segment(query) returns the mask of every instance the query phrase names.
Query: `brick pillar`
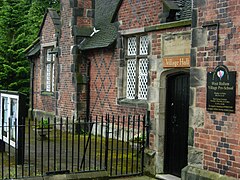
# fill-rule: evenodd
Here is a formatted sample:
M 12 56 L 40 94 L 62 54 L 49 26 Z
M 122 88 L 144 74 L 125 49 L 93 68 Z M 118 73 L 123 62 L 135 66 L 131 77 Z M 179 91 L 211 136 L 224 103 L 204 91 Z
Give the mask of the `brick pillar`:
M 72 30 L 73 24 L 72 20 L 73 12 L 71 5 L 72 7 L 72 2 L 68 0 L 61 0 L 61 20 L 62 24 L 60 38 L 59 43 L 59 47 L 61 52 L 59 56 L 58 76 L 58 94 L 57 111 L 57 115 L 59 116 L 68 117 L 72 118 L 72 116 L 76 116 L 75 110 L 76 104 L 75 106 L 76 96 L 76 87 L 74 79 L 75 79 L 75 75 L 74 62 L 72 54 L 73 50 L 74 38 L 72 35 Z
M 74 30 L 78 28 L 85 27 L 91 27 L 93 20 L 93 6 L 92 0 L 61 0 L 61 17 L 62 27 L 60 40 L 59 44 L 61 51 L 59 59 L 59 70 L 58 95 L 59 93 L 57 107 L 58 111 L 57 115 L 66 117 L 66 116 L 70 117 L 74 116 L 79 117 L 80 115 L 85 117 L 86 113 L 87 105 L 87 95 L 86 90 L 87 85 L 86 83 L 87 65 L 86 61 L 82 56 L 78 47 L 79 42 L 82 39 L 81 34 L 74 34 Z

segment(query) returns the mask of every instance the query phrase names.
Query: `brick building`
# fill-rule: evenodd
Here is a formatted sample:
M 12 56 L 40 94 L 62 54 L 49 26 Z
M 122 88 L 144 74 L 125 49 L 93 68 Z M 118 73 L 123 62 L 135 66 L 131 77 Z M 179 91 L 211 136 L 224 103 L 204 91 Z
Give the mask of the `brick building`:
M 191 62 L 190 78 L 191 76 L 190 86 L 192 97 L 190 103 L 190 127 L 193 131 L 192 135 L 194 138 L 194 154 L 201 154 L 203 160 L 199 164 L 203 169 L 234 177 L 235 178 L 240 178 L 240 161 L 239 156 L 240 142 L 239 125 L 240 121 L 239 114 L 239 79 L 238 75 L 226 83 L 231 83 L 236 81 L 233 86 L 233 95 L 232 104 L 225 102 L 224 105 L 232 106 L 232 109 L 224 106 L 224 110 L 214 109 L 211 112 L 211 104 L 207 106 L 208 98 L 208 85 L 211 83 L 206 83 L 208 78 L 207 74 L 215 71 L 222 67 L 227 68 L 229 72 L 235 73 L 239 71 L 238 55 L 239 47 L 240 33 L 239 35 L 240 26 L 238 18 L 240 6 L 240 1 L 229 0 L 229 1 L 196 0 L 193 1 L 192 26 L 192 44 L 191 53 L 192 57 Z M 225 91 L 220 91 L 223 95 L 228 93 Z M 229 94 L 227 98 L 229 100 L 230 96 Z M 226 111 L 224 112 L 215 112 L 217 111 Z M 218 84 L 220 85 L 221 79 Z
M 189 0 L 143 0 L 139 1 L 125 0 L 61 0 L 61 10 L 59 16 L 54 10 L 49 9 L 44 17 L 38 38 L 28 50 L 28 56 L 32 63 L 32 78 L 31 85 L 32 89 L 30 101 L 31 107 L 29 111 L 32 117 L 45 116 L 77 117 L 86 118 L 107 113 L 114 114 L 150 114 L 151 129 L 149 134 L 150 144 L 146 151 L 146 170 L 152 174 L 158 174 L 167 173 L 180 176 L 182 168 L 186 167 L 182 172 L 183 177 L 190 179 L 194 176 L 215 176 L 224 175 L 239 177 L 239 125 L 237 116 L 238 98 L 236 98 L 236 113 L 225 113 L 206 110 L 206 91 L 207 72 L 213 71 L 217 66 L 226 65 L 230 71 L 237 71 L 238 34 L 237 9 L 240 4 L 236 0 L 224 1 L 216 3 L 210 0 L 193 1 Z

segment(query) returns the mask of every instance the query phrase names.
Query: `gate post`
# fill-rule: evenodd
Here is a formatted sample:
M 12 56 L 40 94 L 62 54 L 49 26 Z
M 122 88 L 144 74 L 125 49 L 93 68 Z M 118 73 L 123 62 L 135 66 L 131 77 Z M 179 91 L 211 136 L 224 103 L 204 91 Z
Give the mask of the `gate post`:
M 145 120 L 146 122 L 146 117 L 143 117 L 143 135 L 142 150 L 142 157 L 141 162 L 142 168 L 141 166 L 142 169 L 140 170 L 143 172 L 141 172 L 143 176 L 144 170 L 144 156 L 145 142 L 145 137 L 144 139 L 145 135 L 145 131 L 146 125 Z M 147 116 L 148 118 L 148 115 Z
M 146 147 L 149 147 L 149 142 L 150 144 L 149 140 L 150 128 L 150 111 L 147 111 L 146 118 L 145 116 L 144 121 L 147 121 L 145 122 L 146 126 L 145 124 L 144 129 L 144 131 L 146 127 Z
M 109 119 L 109 114 L 107 114 L 106 117 L 106 134 L 105 149 L 105 168 L 106 172 L 108 168 L 108 148 L 109 134 L 109 122 L 110 124 Z
M 0 140 L 0 152 L 5 152 L 5 142 L 2 140 Z
M 25 148 L 25 117 L 27 116 L 25 116 L 19 119 L 18 130 L 18 145 L 16 157 L 16 163 L 19 165 L 23 165 L 24 163 L 24 158 L 25 152 L 24 154 Z

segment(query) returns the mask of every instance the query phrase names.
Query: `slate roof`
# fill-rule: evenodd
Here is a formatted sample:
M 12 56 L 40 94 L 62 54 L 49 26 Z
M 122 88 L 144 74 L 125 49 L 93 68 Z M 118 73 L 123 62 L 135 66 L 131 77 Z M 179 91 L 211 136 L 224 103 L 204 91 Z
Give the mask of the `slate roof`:
M 86 37 L 79 45 L 80 50 L 87 50 L 91 49 L 107 47 L 113 43 L 116 39 L 118 34 L 118 24 L 114 22 L 116 16 L 123 0 L 95 0 L 95 12 L 94 27 L 100 31 L 93 35 L 92 37 L 90 36 L 93 31 L 93 27 L 76 27 L 78 26 L 73 27 L 73 34 L 77 36 Z M 178 10 L 178 16 L 177 20 L 191 19 L 191 0 L 162 0 L 165 5 L 170 9 Z M 61 27 L 60 22 L 60 18 L 56 11 L 52 9 L 48 9 L 48 12 L 53 21 L 55 28 L 56 32 L 59 32 Z M 28 55 L 34 55 L 34 52 L 37 53 L 38 45 L 37 47 L 35 43 L 34 47 L 37 48 L 36 50 L 28 53 Z M 40 35 L 47 13 L 46 13 L 43 20 L 43 23 L 40 29 L 39 34 Z
M 170 9 L 179 10 L 179 15 L 177 19 L 178 20 L 190 19 L 191 17 L 191 13 L 192 1 L 190 0 L 163 0 L 163 3 Z
M 116 11 L 121 2 L 121 0 L 96 0 L 95 7 L 95 25 L 98 26 L 99 24 L 103 24 L 112 22 L 112 18 L 113 18 Z
M 86 26 L 82 26 L 78 27 L 79 26 L 75 25 L 73 27 L 73 34 L 74 36 L 89 37 L 91 34 L 93 30 L 93 28 L 91 27 Z
M 38 37 L 30 46 L 25 49 L 25 52 L 28 54 L 25 56 L 29 57 L 33 56 L 39 53 L 40 51 L 40 40 Z
M 123 0 L 96 0 L 95 3 L 95 28 L 100 31 L 92 36 L 93 37 L 88 37 L 79 45 L 81 50 L 85 50 L 98 48 L 107 47 L 113 43 L 116 40 L 118 32 L 117 29 L 117 23 L 112 22 L 114 21 L 115 14 L 117 11 L 122 1 Z M 93 33 L 93 28 L 92 31 Z
M 78 28 L 78 30 L 74 30 L 81 36 L 86 36 L 85 40 L 81 42 L 79 46 L 81 50 L 85 50 L 98 48 L 107 47 L 113 43 L 116 39 L 117 38 L 118 28 L 116 23 L 113 23 L 116 15 L 119 9 L 122 2 L 122 0 L 95 0 L 95 28 L 100 31 L 92 36 L 91 38 L 90 35 L 92 31 L 93 33 L 93 27 L 91 31 L 89 30 Z M 178 16 L 177 20 L 191 19 L 191 0 L 163 0 L 163 2 L 169 9 L 173 9 L 178 11 Z
M 39 42 L 33 46 L 34 47 L 30 49 L 27 55 L 28 57 L 36 55 L 39 51 L 40 53 L 40 43 Z
M 80 49 L 83 50 L 99 48 L 107 47 L 113 43 L 117 37 L 118 30 L 117 29 L 116 24 L 112 23 L 110 25 L 110 23 L 108 24 L 96 26 L 98 27 L 95 29 L 101 30 L 92 37 L 89 37 L 84 40 L 80 45 Z
M 191 12 L 192 14 L 191 10 L 192 6 L 192 1 L 190 0 L 180 0 L 183 2 L 181 2 L 183 7 L 182 8 L 180 12 L 180 20 L 186 19 L 190 19 L 191 17 Z

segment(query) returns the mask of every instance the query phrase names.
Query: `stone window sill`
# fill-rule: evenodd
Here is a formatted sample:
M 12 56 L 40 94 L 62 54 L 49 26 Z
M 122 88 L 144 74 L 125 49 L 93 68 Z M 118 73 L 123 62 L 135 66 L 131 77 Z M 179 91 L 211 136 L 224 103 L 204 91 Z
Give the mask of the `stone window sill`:
M 120 98 L 117 100 L 118 105 L 129 106 L 134 107 L 138 108 L 136 107 L 146 108 L 147 106 L 147 100 L 134 99 Z
M 54 96 L 54 93 L 53 92 L 43 91 L 42 90 L 41 95 L 46 96 Z

